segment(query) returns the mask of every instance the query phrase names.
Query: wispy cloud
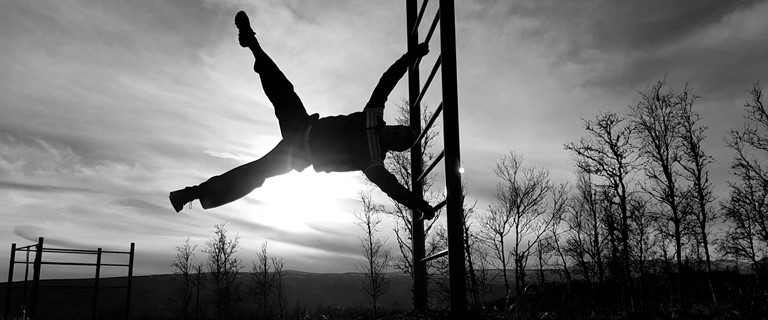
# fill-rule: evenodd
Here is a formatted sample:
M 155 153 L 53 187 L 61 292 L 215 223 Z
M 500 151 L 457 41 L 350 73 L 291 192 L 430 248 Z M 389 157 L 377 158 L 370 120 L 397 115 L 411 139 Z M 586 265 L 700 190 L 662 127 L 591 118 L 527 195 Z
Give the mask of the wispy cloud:
M 0 189 L 19 190 L 25 191 L 46 192 L 77 192 L 96 193 L 97 191 L 85 188 L 73 187 L 61 186 L 45 185 L 41 185 L 22 183 L 4 181 L 0 181 Z
M 33 244 L 38 242 L 39 237 L 44 237 L 44 247 L 74 248 L 85 249 L 96 249 L 100 244 L 84 243 L 59 234 L 51 235 L 49 230 L 47 230 L 38 226 L 30 225 L 19 225 L 14 228 L 14 234 Z

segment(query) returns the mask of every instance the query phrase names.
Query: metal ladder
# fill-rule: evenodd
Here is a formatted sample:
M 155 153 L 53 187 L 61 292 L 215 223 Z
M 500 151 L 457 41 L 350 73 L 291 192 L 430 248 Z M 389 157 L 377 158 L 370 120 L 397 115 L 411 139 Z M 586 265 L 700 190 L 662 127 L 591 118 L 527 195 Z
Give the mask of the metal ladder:
M 427 296 L 426 275 L 426 262 L 448 255 L 450 294 L 450 310 L 453 315 L 465 314 L 467 308 L 466 295 L 462 200 L 462 188 L 460 172 L 460 158 L 456 50 L 454 0 L 439 0 L 439 7 L 423 42 L 430 43 L 439 21 L 440 27 L 440 53 L 423 87 L 420 86 L 419 68 L 420 60 L 408 68 L 409 112 L 410 124 L 415 132 L 420 132 L 416 146 L 411 149 L 412 191 L 423 196 L 423 181 L 442 159 L 445 163 L 446 199 L 435 207 L 446 206 L 448 245 L 448 249 L 425 258 L 425 246 L 424 223 L 418 212 L 413 212 L 412 231 L 414 298 L 414 307 L 417 311 L 426 309 Z M 443 126 L 444 149 L 428 168 L 423 171 L 421 141 L 442 112 Z M 421 128 L 421 103 L 439 68 L 441 69 L 442 81 L 442 101 L 425 127 Z M 419 44 L 418 30 L 429 1 L 423 0 L 419 9 L 416 0 L 406 0 L 407 30 L 407 43 L 409 52 Z

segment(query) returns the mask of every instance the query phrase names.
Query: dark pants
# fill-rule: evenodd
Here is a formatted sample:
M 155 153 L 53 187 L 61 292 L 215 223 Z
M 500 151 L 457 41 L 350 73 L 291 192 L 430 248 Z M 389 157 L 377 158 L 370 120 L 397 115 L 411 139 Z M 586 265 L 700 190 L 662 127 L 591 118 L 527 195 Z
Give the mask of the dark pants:
M 260 76 L 263 89 L 268 98 L 274 106 L 283 139 L 268 153 L 259 159 L 233 169 L 221 175 L 213 177 L 198 186 L 198 194 L 202 207 L 206 209 L 220 206 L 241 198 L 262 185 L 267 178 L 287 173 L 293 170 L 302 171 L 310 165 L 304 144 L 304 136 L 311 119 L 307 113 L 291 82 L 284 75 L 270 57 L 260 47 L 253 50 L 256 58 L 254 69 Z

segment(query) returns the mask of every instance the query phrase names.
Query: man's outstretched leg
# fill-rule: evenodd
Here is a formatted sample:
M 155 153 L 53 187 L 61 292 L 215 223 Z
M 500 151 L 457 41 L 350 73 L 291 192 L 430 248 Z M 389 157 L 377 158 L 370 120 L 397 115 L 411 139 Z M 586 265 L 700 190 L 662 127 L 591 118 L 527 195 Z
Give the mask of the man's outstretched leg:
M 263 50 L 257 40 L 255 34 L 250 25 L 249 19 L 245 12 L 241 11 L 236 14 L 235 23 L 239 31 L 239 42 L 241 46 L 250 49 L 255 59 L 254 69 L 260 76 L 262 87 L 265 93 L 275 109 L 275 114 L 277 117 L 280 125 L 281 133 L 284 138 L 293 134 L 302 134 L 308 125 L 310 120 L 306 110 L 302 102 L 296 93 L 292 84 L 275 63 Z
M 297 143 L 288 139 L 283 139 L 274 149 L 261 158 L 233 169 L 221 175 L 210 178 L 202 184 L 171 192 L 169 198 L 176 212 L 180 212 L 187 203 L 199 199 L 203 208 L 208 209 L 220 206 L 242 198 L 263 184 L 265 179 L 287 173 L 294 169 L 300 171 L 309 166 L 306 153 L 303 149 L 295 147 Z

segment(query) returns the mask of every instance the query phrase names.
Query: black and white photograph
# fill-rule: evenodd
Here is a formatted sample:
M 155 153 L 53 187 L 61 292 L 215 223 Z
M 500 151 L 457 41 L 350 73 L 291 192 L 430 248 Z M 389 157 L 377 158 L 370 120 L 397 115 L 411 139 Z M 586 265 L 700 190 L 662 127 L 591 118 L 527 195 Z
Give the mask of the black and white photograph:
M 768 0 L 139 0 L 0 0 L 0 320 L 243 320 L 248 319 L 349 320 L 720 319 L 768 320 L 768 41 Z

